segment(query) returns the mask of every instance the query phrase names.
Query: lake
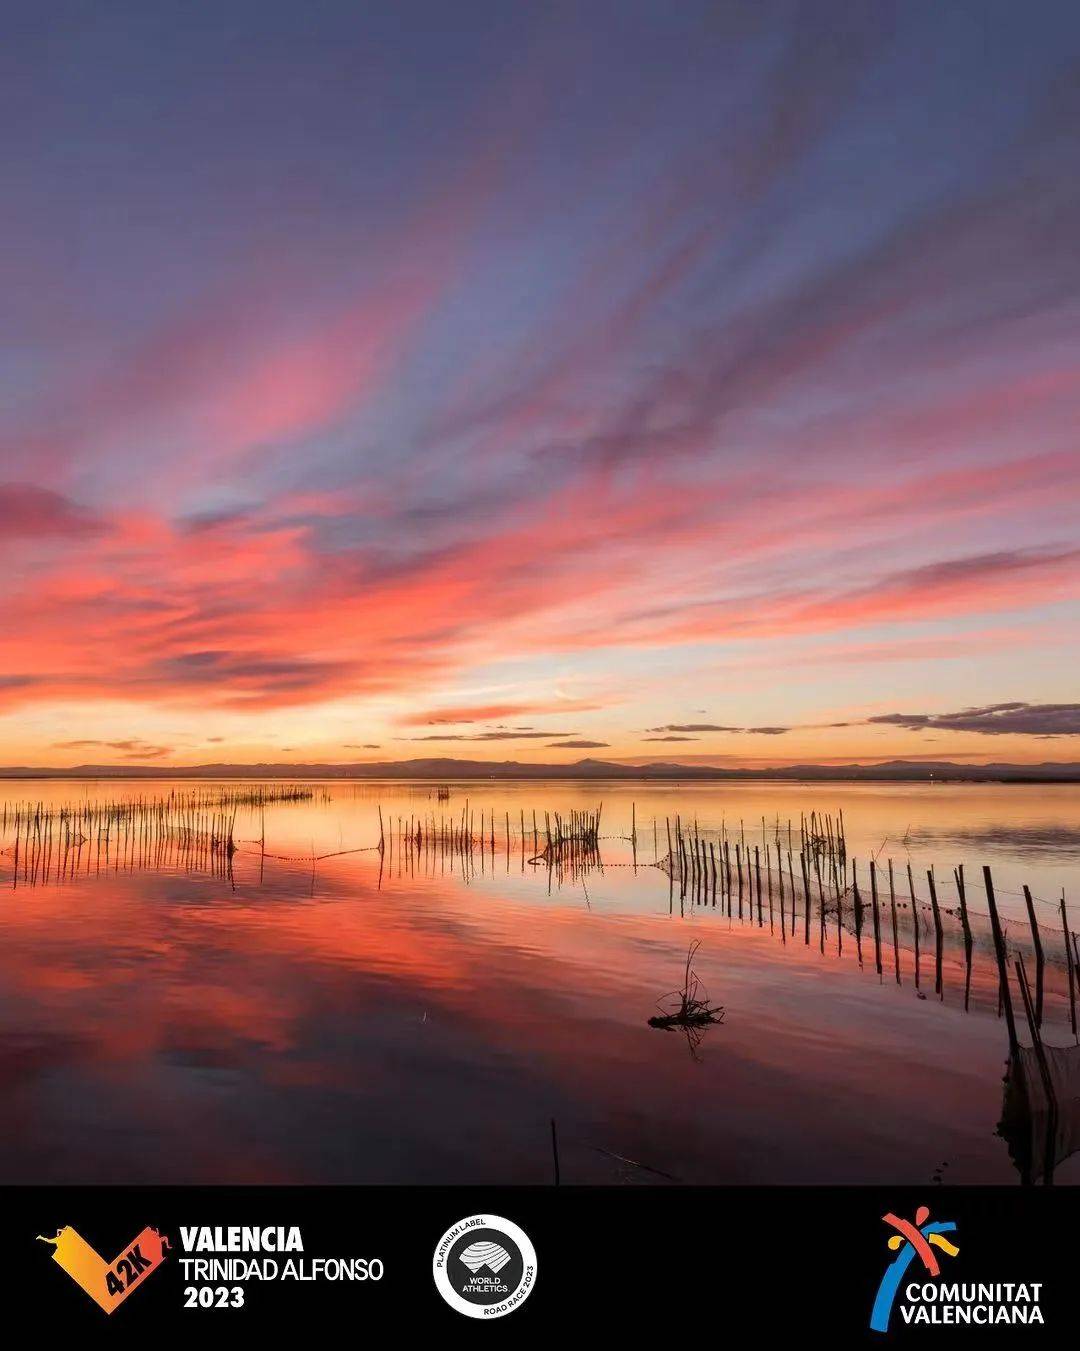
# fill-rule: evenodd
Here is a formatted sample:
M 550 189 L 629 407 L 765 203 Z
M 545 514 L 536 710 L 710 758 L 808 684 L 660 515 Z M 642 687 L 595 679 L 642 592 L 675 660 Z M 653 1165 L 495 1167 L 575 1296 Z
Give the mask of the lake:
M 1074 1048 L 1060 900 L 1073 907 L 1080 875 L 1080 786 L 1070 785 L 502 782 L 435 784 L 330 781 L 301 799 L 211 807 L 216 796 L 259 788 L 218 783 L 10 781 L 0 785 L 0 1065 L 6 1109 L 0 1122 L 0 1179 L 6 1183 L 551 1183 L 553 1121 L 563 1183 L 1019 1183 L 1015 1127 L 999 1133 L 1009 1046 L 981 868 L 990 865 L 1010 964 L 1021 955 L 1034 980 L 1033 942 L 1022 886 L 1030 887 L 1046 958 L 1042 1036 L 1068 1068 Z M 861 889 L 820 910 L 801 901 L 800 828 L 812 811 L 842 824 Z M 596 856 L 543 858 L 545 821 L 603 805 Z M 686 982 L 690 967 L 717 1019 L 699 1028 L 649 1026 Z M 724 843 L 758 850 L 759 889 L 748 876 L 742 918 L 714 865 Z M 705 873 L 696 881 L 666 856 L 675 821 L 701 845 Z M 944 931 L 939 983 L 926 870 L 933 865 Z M 965 958 L 954 867 L 963 864 L 973 956 Z M 143 804 L 105 827 L 85 813 L 106 802 Z M 214 813 L 231 820 L 232 852 L 208 842 Z M 204 817 L 175 829 L 177 804 L 195 792 Z M 894 942 L 886 860 L 893 859 L 898 920 Z M 867 868 L 875 858 L 881 916 L 871 910 Z M 1078 1180 L 1077 1155 L 1058 1163 L 1056 1182 Z M 1031 1041 L 1018 989 L 1012 990 L 1021 1042 Z M 172 792 L 174 816 L 147 817 Z M 920 935 L 920 984 L 914 985 L 914 936 Z M 470 845 L 444 843 L 465 825 Z

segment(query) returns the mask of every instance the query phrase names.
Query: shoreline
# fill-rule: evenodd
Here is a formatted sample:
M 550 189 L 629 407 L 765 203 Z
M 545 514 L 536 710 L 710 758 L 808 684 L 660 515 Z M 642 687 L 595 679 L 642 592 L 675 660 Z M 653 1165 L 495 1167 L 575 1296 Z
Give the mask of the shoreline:
M 973 774 L 927 775 L 863 772 L 856 774 L 758 772 L 676 772 L 593 774 L 553 771 L 548 767 L 538 773 L 392 773 L 335 773 L 320 769 L 290 771 L 287 767 L 262 771 L 238 766 L 235 770 L 179 769 L 170 772 L 96 769 L 0 771 L 0 783 L 41 782 L 254 782 L 297 781 L 321 783 L 481 784 L 563 782 L 594 785 L 671 784 L 701 785 L 754 783 L 859 785 L 864 784 L 921 785 L 929 787 L 965 785 L 1038 786 L 1080 784 L 1080 772 L 1057 775 L 1019 774 Z

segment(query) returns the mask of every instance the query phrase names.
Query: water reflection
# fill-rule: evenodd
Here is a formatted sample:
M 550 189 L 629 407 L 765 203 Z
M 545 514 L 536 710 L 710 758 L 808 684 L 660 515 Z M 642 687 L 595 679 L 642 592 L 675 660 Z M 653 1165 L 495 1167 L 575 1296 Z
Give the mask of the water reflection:
M 1080 1045 L 1043 1047 L 1041 1056 L 1034 1045 L 1018 1047 L 1010 1057 L 1005 1078 L 1000 1131 L 1023 1183 L 1052 1182 L 1058 1169 L 1080 1151 Z
M 1028 825 L 997 821 L 979 826 L 961 827 L 949 825 L 929 826 L 912 830 L 908 836 L 908 844 L 921 850 L 932 849 L 939 852 L 948 849 L 977 854 L 993 853 L 1038 860 L 1057 855 L 1066 860 L 1075 859 L 1080 852 L 1080 827 L 1073 822 L 1045 823 Z
M 544 859 L 543 828 L 518 790 L 469 787 L 440 805 L 432 787 L 328 788 L 326 800 L 238 810 L 231 856 L 129 840 L 107 863 L 38 866 L 0 854 L 0 880 L 10 888 L 0 913 L 0 1073 L 7 1109 L 0 1131 L 0 1173 L 4 1180 L 550 1182 L 550 1121 L 557 1120 L 563 1181 L 928 1181 L 946 1160 L 951 1181 L 1004 1181 L 1017 1175 L 995 1130 L 1006 1051 L 993 952 L 976 924 L 968 963 L 956 891 L 937 873 L 943 942 L 938 976 L 930 888 L 915 862 L 916 905 L 905 895 L 907 862 L 897 870 L 895 936 L 887 874 L 869 875 L 863 843 L 873 827 L 864 791 L 843 804 L 849 848 L 857 851 L 858 904 L 848 876 L 831 906 L 827 869 L 788 867 L 743 871 L 743 922 L 735 878 L 726 890 L 713 863 L 724 828 L 731 840 L 739 816 L 717 812 L 714 795 L 679 794 L 679 818 L 696 822 L 700 885 L 672 864 L 663 828 L 673 797 L 605 798 L 602 836 L 586 858 Z M 646 1026 L 658 996 L 684 968 L 691 941 L 701 942 L 691 966 L 725 1015 L 692 1059 L 684 1041 Z M 1062 958 L 1048 929 L 1043 1023 L 1048 1044 L 1070 1040 Z M 484 848 L 439 850 L 416 823 L 471 811 Z M 1006 916 L 1011 953 L 1031 944 L 1022 902 Z M 559 786 L 559 814 L 597 808 L 596 790 L 572 796 Z M 1039 893 L 1053 887 L 1045 858 L 1034 869 Z M 1019 874 L 1002 865 L 1003 893 L 1020 888 Z M 378 806 L 393 823 L 379 851 Z M 787 815 L 776 798 L 767 825 Z

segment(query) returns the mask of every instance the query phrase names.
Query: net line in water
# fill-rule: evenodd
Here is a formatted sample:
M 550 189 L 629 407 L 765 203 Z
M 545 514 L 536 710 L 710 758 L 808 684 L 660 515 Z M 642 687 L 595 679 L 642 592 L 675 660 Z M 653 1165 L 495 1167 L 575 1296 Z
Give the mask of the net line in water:
M 641 834 L 632 802 L 630 835 L 601 834 L 603 803 L 594 810 L 543 811 L 475 811 L 467 797 L 461 809 L 448 810 L 449 790 L 437 789 L 435 809 L 390 817 L 378 806 L 378 843 L 322 853 L 291 855 L 266 851 L 265 808 L 331 799 L 316 786 L 292 784 L 203 786 L 152 797 L 56 804 L 0 804 L 0 855 L 10 860 L 12 886 L 58 884 L 112 870 L 184 871 L 234 882 L 233 858 L 250 851 L 260 858 L 260 881 L 266 859 L 310 863 L 367 851 L 379 855 L 379 886 L 396 875 L 456 873 L 465 883 L 494 872 L 496 857 L 546 876 L 547 891 L 579 886 L 589 902 L 588 879 L 612 866 L 655 871 L 666 877 L 670 910 L 703 907 L 721 910 L 729 919 L 777 930 L 782 941 L 815 942 L 821 951 L 853 942 L 860 962 L 872 960 L 879 977 L 911 968 L 917 990 L 925 984 L 943 999 L 946 962 L 962 952 L 964 1006 L 969 1008 L 978 963 L 998 965 L 1020 956 L 1033 965 L 1035 1027 L 1041 1027 L 1049 996 L 1065 996 L 1075 1035 L 1079 954 L 1063 895 L 1056 907 L 1023 888 L 1027 925 L 1000 916 L 988 868 L 984 870 L 985 909 L 965 876 L 963 864 L 940 876 L 933 867 L 918 876 L 910 863 L 849 858 L 843 813 L 802 813 L 798 822 L 761 819 L 760 844 L 743 823 L 706 830 L 676 814 Z M 236 834 L 237 814 L 244 810 L 260 814 L 260 839 L 240 841 Z M 614 839 L 630 844 L 630 862 L 604 862 L 603 846 Z M 998 1014 L 1006 1014 L 1007 965 L 998 996 Z
M 1074 1039 L 1077 1031 L 1078 937 L 1071 929 L 1064 894 L 1057 903 L 1021 889 L 1028 923 L 1001 915 L 989 867 L 975 886 L 960 864 L 947 874 L 875 856 L 862 860 L 849 856 L 842 814 L 803 813 L 798 823 L 762 820 L 760 842 L 739 825 L 708 830 L 677 815 L 640 832 L 633 802 L 629 835 L 601 833 L 602 804 L 595 810 L 505 812 L 448 809 L 449 790 L 437 790 L 437 808 L 388 818 L 378 805 L 379 839 L 373 843 L 311 855 L 274 853 L 266 849 L 265 808 L 332 799 L 323 788 L 293 785 L 220 785 L 98 802 L 0 804 L 0 859 L 9 862 L 12 887 L 58 885 L 113 871 L 186 872 L 235 885 L 234 858 L 247 855 L 258 857 L 260 885 L 266 860 L 311 863 L 362 853 L 378 855 L 378 887 L 397 878 L 454 874 L 462 881 L 508 873 L 515 858 L 522 874 L 545 876 L 548 892 L 580 887 L 589 903 L 588 881 L 613 867 L 665 878 L 669 912 L 686 917 L 707 909 L 776 936 L 782 944 L 850 952 L 883 980 L 912 981 L 921 997 L 963 994 L 963 1009 L 988 992 L 1010 1032 L 1005 1098 L 999 1130 L 1025 1180 L 1051 1180 L 1055 1166 L 1080 1147 L 1080 1046 L 1054 1046 L 1043 1041 L 1045 1027 L 1068 1020 Z M 235 825 L 241 811 L 259 815 L 259 839 L 238 839 Z M 614 840 L 630 845 L 630 861 L 604 860 L 605 847 Z

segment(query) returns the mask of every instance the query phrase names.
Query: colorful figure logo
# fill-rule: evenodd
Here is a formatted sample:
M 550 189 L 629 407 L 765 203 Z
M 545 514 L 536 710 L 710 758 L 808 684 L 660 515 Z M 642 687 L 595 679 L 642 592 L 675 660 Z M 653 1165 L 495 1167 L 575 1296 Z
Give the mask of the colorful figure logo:
M 920 1206 L 916 1212 L 914 1224 L 889 1212 L 882 1217 L 883 1221 L 898 1231 L 888 1239 L 888 1247 L 898 1253 L 884 1273 L 875 1298 L 870 1320 L 870 1327 L 877 1332 L 887 1332 L 896 1294 L 911 1262 L 918 1256 L 930 1278 L 939 1277 L 940 1269 L 932 1248 L 936 1247 L 951 1256 L 956 1256 L 960 1249 L 941 1235 L 957 1230 L 954 1222 L 928 1222 L 930 1213 L 926 1206 Z

